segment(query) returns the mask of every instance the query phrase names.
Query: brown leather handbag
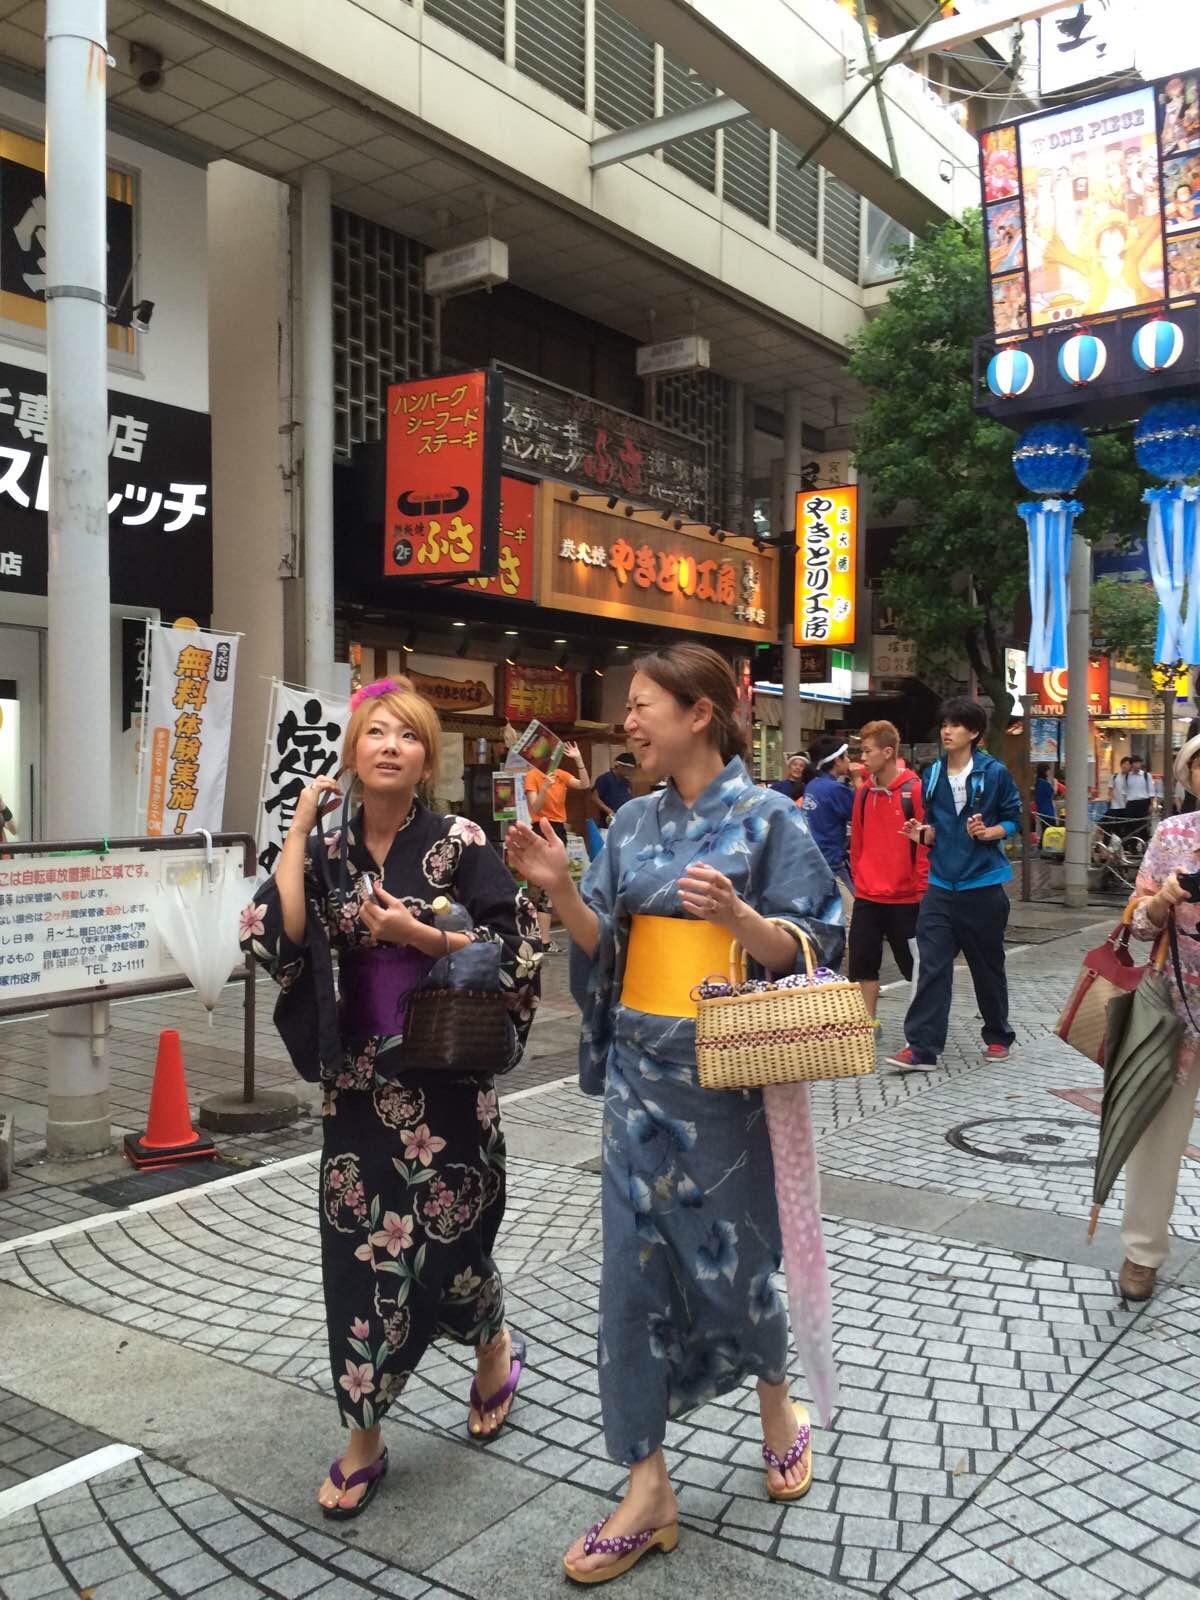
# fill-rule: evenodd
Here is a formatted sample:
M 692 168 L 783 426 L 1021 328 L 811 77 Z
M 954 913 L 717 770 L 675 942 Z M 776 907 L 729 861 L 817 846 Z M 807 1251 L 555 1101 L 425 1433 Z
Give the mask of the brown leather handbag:
M 1130 949 L 1132 915 L 1143 896 L 1133 896 L 1126 906 L 1120 921 L 1103 944 L 1085 954 L 1079 975 L 1054 1028 L 1055 1034 L 1099 1065 L 1103 1062 L 1106 1027 L 1106 1009 L 1112 997 L 1136 990 L 1149 962 L 1136 962 Z

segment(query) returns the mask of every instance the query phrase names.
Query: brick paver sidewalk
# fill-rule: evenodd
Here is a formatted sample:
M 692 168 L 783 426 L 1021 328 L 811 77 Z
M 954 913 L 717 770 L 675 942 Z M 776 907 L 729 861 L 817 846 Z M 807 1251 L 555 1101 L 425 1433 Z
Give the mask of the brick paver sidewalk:
M 843 1394 L 833 1428 L 815 1431 L 816 1483 L 805 1501 L 785 1508 L 765 1499 L 753 1394 L 734 1393 L 670 1426 L 667 1449 L 685 1530 L 678 1553 L 623 1580 L 628 1593 L 876 1595 L 915 1600 L 1194 1596 L 1200 1563 L 1200 1162 L 1184 1162 L 1174 1254 L 1150 1306 L 1124 1309 L 1112 1290 L 1118 1246 L 1110 1226 L 1090 1253 L 1082 1243 L 1095 1139 L 1098 1073 L 1047 1032 L 1088 936 L 1046 943 L 1010 962 L 1019 1048 L 1003 1067 L 982 1061 L 968 984 L 959 983 L 947 1057 L 936 1074 L 877 1077 L 815 1087 Z M 497 1600 L 562 1592 L 559 1554 L 571 1535 L 603 1513 L 623 1477 L 603 1453 L 593 1372 L 599 1269 L 599 1107 L 559 1081 L 570 1069 L 572 1021 L 554 1005 L 536 1026 L 545 1048 L 507 1104 L 511 1199 L 500 1246 L 513 1322 L 529 1341 L 530 1367 L 508 1428 L 486 1452 L 463 1439 L 468 1368 L 455 1348 L 433 1352 L 387 1423 L 393 1470 L 370 1514 L 346 1529 L 321 1523 L 311 1496 L 337 1437 L 326 1366 L 309 1153 L 134 1213 L 112 1213 L 59 1236 L 0 1246 L 0 1320 L 5 1328 L 0 1444 L 0 1595 L 151 1596 L 453 1594 Z M 140 1448 L 138 1459 L 4 1517 L 4 1491 L 113 1438 Z M 884 997 L 885 1039 L 894 1044 L 905 996 Z M 1119 1190 L 1105 1216 L 1119 1221 Z

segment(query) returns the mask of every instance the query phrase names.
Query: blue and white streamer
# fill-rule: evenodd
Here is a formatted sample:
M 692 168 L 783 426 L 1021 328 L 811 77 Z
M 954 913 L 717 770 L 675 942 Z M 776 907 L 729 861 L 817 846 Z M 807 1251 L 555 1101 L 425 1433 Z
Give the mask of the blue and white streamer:
M 1147 548 L 1151 576 L 1160 605 L 1155 659 L 1161 662 L 1184 661 L 1188 666 L 1200 665 L 1200 540 L 1197 536 L 1197 503 L 1200 499 L 1200 489 L 1175 484 L 1146 491 L 1143 499 L 1150 506 Z
M 1028 658 L 1028 668 L 1039 673 L 1067 668 L 1067 622 L 1069 611 L 1068 575 L 1070 542 L 1075 518 L 1083 509 L 1080 503 L 1072 500 L 1048 499 L 1021 503 L 1017 508 L 1028 528 L 1031 618 Z

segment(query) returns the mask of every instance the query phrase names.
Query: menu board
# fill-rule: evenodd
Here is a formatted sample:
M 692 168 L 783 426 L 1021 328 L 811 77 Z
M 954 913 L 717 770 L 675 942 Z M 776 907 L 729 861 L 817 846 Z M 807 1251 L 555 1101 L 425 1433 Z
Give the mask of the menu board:
M 994 332 L 1003 335 L 1163 304 L 1171 299 L 1200 294 L 1200 73 L 1192 72 L 1088 102 L 1041 113 L 985 131 L 979 143 L 987 261 Z

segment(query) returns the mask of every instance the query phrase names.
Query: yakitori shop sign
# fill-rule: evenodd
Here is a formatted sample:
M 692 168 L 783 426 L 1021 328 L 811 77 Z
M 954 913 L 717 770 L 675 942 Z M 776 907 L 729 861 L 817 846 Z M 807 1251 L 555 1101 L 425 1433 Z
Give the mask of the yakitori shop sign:
M 759 552 L 746 540 L 720 542 L 713 536 L 665 527 L 660 517 L 645 513 L 630 517 L 572 503 L 565 490 L 545 485 L 542 525 L 554 531 L 543 539 L 541 605 L 626 620 L 670 624 L 682 630 L 773 642 L 777 628 L 776 560 L 774 551 Z

